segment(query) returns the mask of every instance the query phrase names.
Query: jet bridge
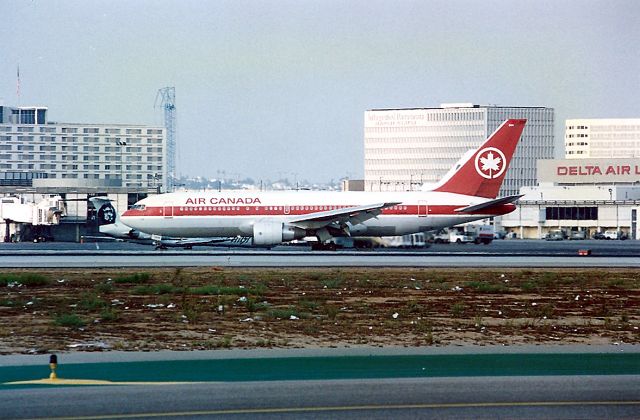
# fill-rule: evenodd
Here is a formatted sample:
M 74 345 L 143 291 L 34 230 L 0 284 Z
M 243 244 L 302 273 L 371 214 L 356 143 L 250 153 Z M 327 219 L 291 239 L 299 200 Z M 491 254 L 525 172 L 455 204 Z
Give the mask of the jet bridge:
M 61 217 L 67 213 L 63 199 L 58 195 L 48 195 L 46 196 L 41 196 L 39 202 L 27 201 L 25 197 L 15 196 L 6 196 L 0 198 L 0 219 L 5 225 L 5 233 L 3 238 L 4 242 L 27 240 L 35 240 L 33 241 L 45 240 L 49 237 L 48 233 L 51 226 L 59 224 Z

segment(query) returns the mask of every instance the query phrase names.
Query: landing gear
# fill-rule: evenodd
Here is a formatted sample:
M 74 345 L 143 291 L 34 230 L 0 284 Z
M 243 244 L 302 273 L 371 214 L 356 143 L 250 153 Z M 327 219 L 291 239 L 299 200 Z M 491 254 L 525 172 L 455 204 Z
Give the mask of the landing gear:
M 312 244 L 312 250 L 317 251 L 334 251 L 338 248 L 337 247 L 335 243 L 331 242 L 325 244 L 318 242 Z

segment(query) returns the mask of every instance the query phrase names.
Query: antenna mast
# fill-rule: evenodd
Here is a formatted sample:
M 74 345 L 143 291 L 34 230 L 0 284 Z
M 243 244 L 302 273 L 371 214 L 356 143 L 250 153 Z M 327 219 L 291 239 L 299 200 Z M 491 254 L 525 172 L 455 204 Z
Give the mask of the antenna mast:
M 176 175 L 176 118 L 175 95 L 175 87 L 165 87 L 158 90 L 154 104 L 154 109 L 161 105 L 164 115 L 164 126 L 166 130 L 165 163 L 166 167 L 165 172 L 164 183 L 166 192 L 170 192 L 174 190 L 175 179 Z

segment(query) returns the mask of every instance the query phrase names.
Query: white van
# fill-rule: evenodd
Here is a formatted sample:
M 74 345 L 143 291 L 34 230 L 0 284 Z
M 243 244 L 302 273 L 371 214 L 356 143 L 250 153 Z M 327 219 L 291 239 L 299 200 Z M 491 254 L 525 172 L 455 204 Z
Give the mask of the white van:
M 607 239 L 615 240 L 619 239 L 619 232 L 616 230 L 606 230 L 604 233 L 604 238 Z

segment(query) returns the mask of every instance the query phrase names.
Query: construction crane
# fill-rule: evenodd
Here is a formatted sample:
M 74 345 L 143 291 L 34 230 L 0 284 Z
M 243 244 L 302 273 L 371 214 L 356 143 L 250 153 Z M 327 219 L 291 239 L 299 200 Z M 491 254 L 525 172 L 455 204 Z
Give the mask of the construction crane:
M 176 117 L 175 94 L 175 87 L 165 87 L 158 90 L 154 104 L 154 108 L 162 107 L 164 115 L 164 124 L 166 131 L 165 171 L 164 178 L 165 192 L 172 192 L 174 189 L 176 170 Z

